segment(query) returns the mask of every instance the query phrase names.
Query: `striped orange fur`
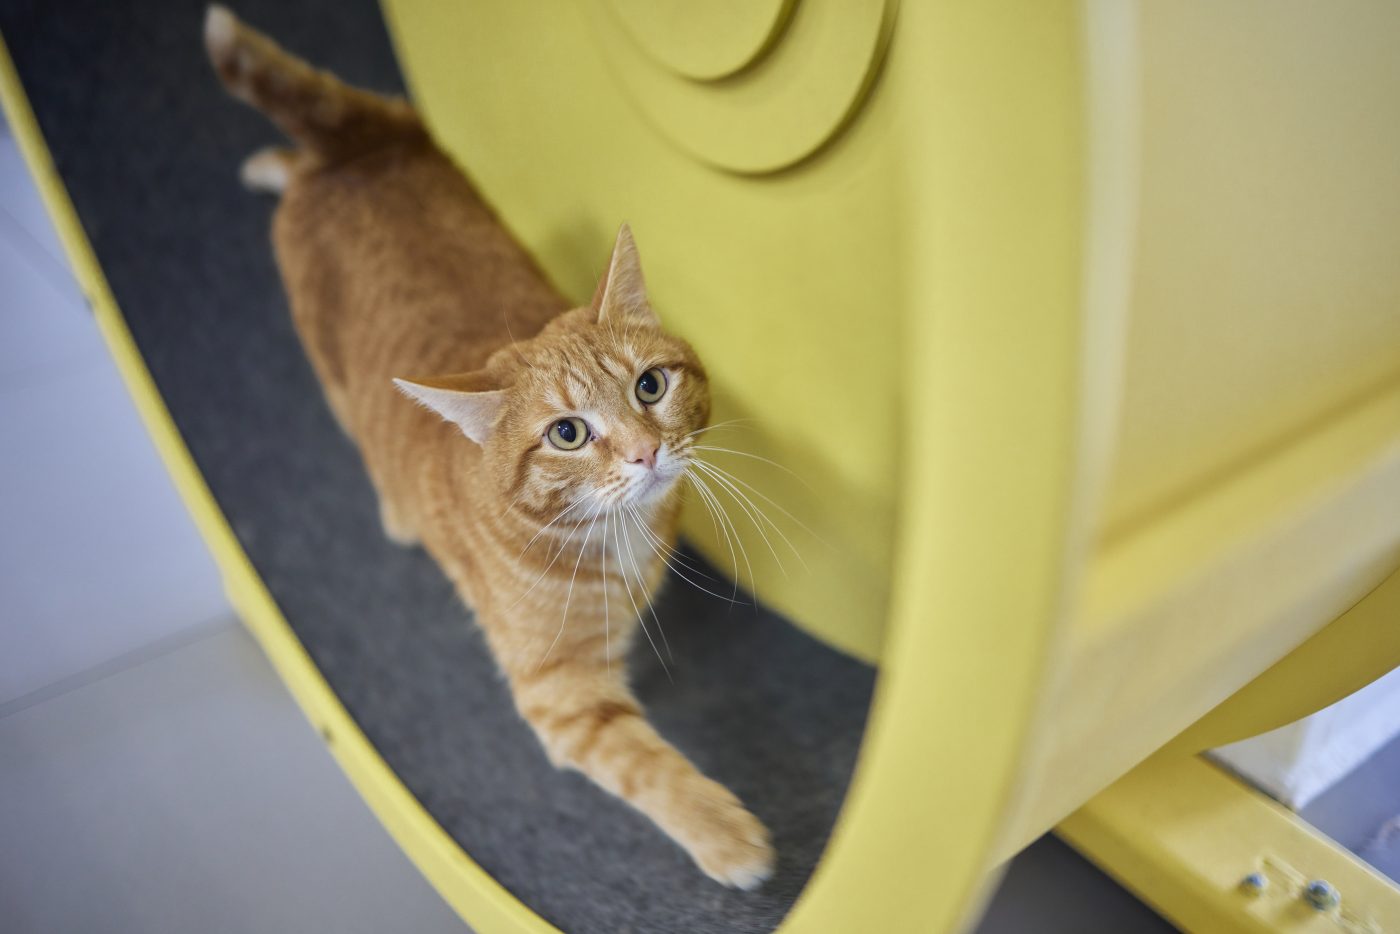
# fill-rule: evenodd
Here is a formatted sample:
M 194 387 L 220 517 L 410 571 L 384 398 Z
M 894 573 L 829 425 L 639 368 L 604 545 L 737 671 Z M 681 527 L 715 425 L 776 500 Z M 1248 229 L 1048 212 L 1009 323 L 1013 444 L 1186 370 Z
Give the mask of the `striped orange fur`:
M 245 183 L 282 192 L 272 236 L 296 327 L 337 419 L 357 444 L 378 493 L 385 532 L 400 543 L 421 542 L 471 605 L 522 714 L 556 765 L 577 769 L 651 818 L 720 883 L 752 889 L 769 876 L 774 861 L 766 830 L 726 788 L 706 777 L 652 728 L 626 683 L 624 657 L 645 622 L 641 613 L 662 579 L 678 516 L 676 488 L 710 412 L 705 371 L 689 344 L 663 331 L 649 303 L 635 245 L 626 226 L 619 233 L 606 274 L 589 306 L 569 309 L 445 155 L 436 147 L 409 104 L 358 91 L 292 57 L 219 7 L 210 7 L 204 37 L 214 68 L 231 93 L 266 113 L 293 140 L 293 148 L 263 150 L 244 164 Z

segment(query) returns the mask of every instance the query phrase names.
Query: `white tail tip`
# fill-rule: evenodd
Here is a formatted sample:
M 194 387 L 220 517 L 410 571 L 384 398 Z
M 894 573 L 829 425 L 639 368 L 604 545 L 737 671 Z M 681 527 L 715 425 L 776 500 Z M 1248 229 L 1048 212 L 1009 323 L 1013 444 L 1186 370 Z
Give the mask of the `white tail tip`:
M 269 147 L 254 154 L 244 161 L 240 170 L 240 181 L 250 191 L 280 194 L 285 191 L 291 179 L 292 163 L 292 154 L 278 147 Z
M 238 22 L 235 16 L 224 6 L 212 3 L 207 9 L 204 26 L 204 38 L 211 55 L 217 55 L 232 48 L 236 40 Z

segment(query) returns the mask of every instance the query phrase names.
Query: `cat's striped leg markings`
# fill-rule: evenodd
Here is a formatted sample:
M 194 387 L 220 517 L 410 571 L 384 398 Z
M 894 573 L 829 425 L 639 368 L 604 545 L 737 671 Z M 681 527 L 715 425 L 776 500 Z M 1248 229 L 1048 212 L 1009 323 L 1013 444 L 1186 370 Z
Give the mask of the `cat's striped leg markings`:
M 582 671 L 576 655 L 572 665 L 549 667 L 511 679 L 521 713 L 539 736 L 551 760 L 558 766 L 575 769 L 642 812 L 683 847 L 706 874 L 722 884 L 747 890 L 757 888 L 771 875 L 775 858 L 766 829 L 727 788 L 703 775 L 686 757 L 655 732 L 618 673 L 610 672 L 604 659 L 590 671 Z

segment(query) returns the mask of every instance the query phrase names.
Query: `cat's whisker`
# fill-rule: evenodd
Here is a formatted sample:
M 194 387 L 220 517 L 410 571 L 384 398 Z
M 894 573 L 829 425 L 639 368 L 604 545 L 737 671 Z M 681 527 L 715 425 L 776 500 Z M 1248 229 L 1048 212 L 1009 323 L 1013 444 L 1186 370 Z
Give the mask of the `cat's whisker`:
M 660 552 L 644 533 L 642 540 L 663 563 L 674 573 L 683 580 L 703 592 L 729 602 L 743 602 L 741 601 L 733 601 L 729 598 L 708 589 L 692 580 L 684 574 Z M 634 525 L 644 529 L 644 523 L 633 507 L 629 506 L 625 508 L 629 513 Z M 636 568 L 635 559 L 633 555 L 634 568 Z
M 613 528 L 613 535 L 618 558 L 619 568 L 622 574 L 625 588 L 637 619 L 669 681 L 674 683 L 671 673 L 645 624 L 645 620 L 633 596 L 625 565 L 622 559 L 623 552 L 620 533 L 622 523 L 620 520 Z M 643 581 L 642 586 L 645 592 L 645 585 Z
M 506 610 L 511 610 L 526 598 L 543 581 L 560 557 L 577 535 L 579 530 L 582 526 L 583 521 L 587 521 L 587 516 L 575 528 L 570 531 L 553 554 L 546 566 L 529 586 Z M 603 504 L 599 503 L 592 515 L 596 515 L 597 510 L 603 509 Z
M 737 504 L 756 528 L 782 573 L 786 576 L 788 572 L 764 527 L 764 521 L 773 526 L 772 521 L 756 507 L 743 491 L 719 474 L 707 471 L 708 466 L 697 459 L 696 464 L 702 471 L 706 471 Z M 786 541 L 781 531 L 774 525 L 774 530 Z M 794 547 L 788 542 L 789 548 Z
M 627 486 L 629 481 L 625 478 L 621 478 L 606 483 L 594 491 L 595 497 L 610 504 L 616 500 L 618 491 L 622 490 Z
M 735 426 L 745 423 L 750 423 L 754 420 L 745 418 L 737 418 L 728 420 L 687 433 L 684 438 L 692 438 L 708 432 Z
M 518 342 L 513 333 L 510 322 L 508 312 L 502 308 L 502 320 L 504 324 L 514 352 L 519 361 L 531 370 L 535 370 L 534 366 L 521 352 L 518 347 Z
M 580 544 L 578 557 L 571 575 L 564 605 L 560 628 L 554 639 L 550 644 L 536 668 L 536 673 L 541 669 L 555 646 L 559 641 L 565 630 L 572 595 L 582 558 L 587 549 L 592 531 L 602 510 L 601 504 L 593 513 L 591 520 Z
M 708 507 L 708 503 L 696 488 L 692 482 L 690 490 L 707 509 L 707 513 L 712 524 L 715 540 L 719 540 L 721 536 L 720 529 L 712 511 Z M 692 481 L 693 476 L 691 468 L 691 463 L 688 459 L 686 464 L 682 471 L 681 478 Z M 681 493 L 683 503 L 693 502 L 682 489 Z
M 697 567 L 683 555 L 658 538 L 645 524 L 645 520 L 638 515 L 639 524 L 639 530 L 648 543 L 655 549 L 660 549 L 658 556 L 669 562 L 673 561 L 688 572 L 709 580 L 714 581 L 713 577 Z M 635 506 L 631 504 L 624 504 L 621 508 L 635 510 Z
M 616 328 L 616 319 L 610 315 L 605 321 L 605 325 L 608 331 L 610 339 L 614 345 L 620 345 L 621 341 Z
M 743 487 L 779 511 L 805 532 L 824 545 L 828 544 L 796 516 L 780 504 L 749 483 L 727 470 L 712 462 L 696 457 L 694 460 L 719 473 L 733 482 Z
M 576 535 L 578 530 L 576 529 L 560 543 L 558 549 L 554 551 L 545 567 L 526 589 L 506 608 L 508 612 L 513 609 L 528 597 L 545 578 Z
M 523 489 L 501 512 L 497 517 L 496 521 L 499 523 L 520 501 L 527 492 Z
M 749 519 L 750 524 L 759 531 L 759 536 L 773 557 L 773 562 L 777 564 L 778 570 L 783 571 L 783 576 L 787 578 L 787 568 L 769 538 L 769 534 L 763 524 L 744 501 L 735 495 L 728 482 L 717 473 L 707 472 L 705 464 L 696 460 L 696 466 L 709 475 L 711 480 L 720 485 L 721 492 L 728 493 L 730 498 Z
M 562 519 L 569 513 L 587 500 L 586 495 L 575 500 L 568 506 L 535 533 L 516 557 L 517 563 L 524 555 L 545 532 Z
M 606 501 L 609 506 L 615 508 L 625 504 L 629 500 L 631 492 L 639 483 L 644 482 L 639 478 L 624 477 L 612 481 L 595 491 L 595 495 Z
M 674 658 L 666 636 L 658 615 L 655 610 L 649 589 L 645 586 L 645 581 L 638 566 L 635 553 L 629 548 L 628 556 L 640 585 L 649 611 L 660 635 L 668 657 L 674 664 Z M 630 514 L 635 525 L 640 523 L 636 514 L 634 510 Z
M 747 452 L 717 446 L 696 444 L 694 449 L 728 454 L 748 458 L 762 462 L 783 471 L 801 483 L 808 491 L 812 489 L 805 479 L 784 465 L 765 457 Z
M 757 599 L 757 584 L 743 538 L 739 534 L 736 526 L 723 504 L 700 472 L 696 470 L 689 474 L 693 484 L 713 513 L 718 517 L 721 529 L 729 546 L 732 558 L 736 546 L 743 561 L 750 580 L 750 588 Z M 735 571 L 736 594 L 740 579 L 737 563 L 732 561 Z
M 608 532 L 612 514 L 610 510 L 604 513 L 604 525 L 602 535 L 602 547 L 600 551 L 600 568 L 605 614 L 605 662 L 608 672 L 611 673 L 610 645 L 610 618 L 608 593 L 610 585 L 607 568 Z
M 703 477 L 698 473 L 692 473 L 690 479 L 721 521 L 721 527 L 725 529 L 726 540 L 730 541 L 731 554 L 736 544 L 745 565 L 750 581 L 750 588 L 756 602 L 758 598 L 758 589 L 756 579 L 746 547 L 733 521 L 722 503 Z M 736 596 L 739 578 L 737 566 L 736 567 Z
M 712 524 L 715 538 L 717 542 L 722 536 L 728 548 L 731 559 L 731 567 L 734 577 L 734 586 L 732 599 L 737 599 L 737 592 L 739 585 L 739 571 L 737 557 L 727 528 L 721 525 L 716 517 L 714 508 L 703 490 L 699 489 L 694 476 L 688 464 L 684 474 L 685 479 L 689 480 L 692 488 L 703 505 Z
M 717 582 L 714 577 L 697 567 L 678 551 L 665 542 L 648 526 L 643 518 L 633 505 L 628 504 L 626 508 L 632 509 L 639 523 L 639 528 L 642 533 L 655 548 L 661 548 L 665 555 L 658 554 L 664 559 L 668 557 L 675 561 L 690 572 L 713 582 Z
M 779 525 L 772 520 L 757 503 L 735 484 L 735 480 L 724 471 L 706 462 L 697 459 L 697 465 L 706 470 L 735 496 L 742 499 L 749 509 L 766 524 L 784 543 L 806 570 L 810 573 L 810 568 L 800 552 Z M 803 525 L 796 518 L 792 517 L 794 522 Z M 816 536 L 803 526 L 804 530 Z
M 674 561 L 688 572 L 716 584 L 721 583 L 718 579 L 702 570 L 699 566 L 676 549 L 668 545 L 650 530 L 644 527 L 644 533 L 653 547 L 660 550 L 662 556 L 670 561 Z

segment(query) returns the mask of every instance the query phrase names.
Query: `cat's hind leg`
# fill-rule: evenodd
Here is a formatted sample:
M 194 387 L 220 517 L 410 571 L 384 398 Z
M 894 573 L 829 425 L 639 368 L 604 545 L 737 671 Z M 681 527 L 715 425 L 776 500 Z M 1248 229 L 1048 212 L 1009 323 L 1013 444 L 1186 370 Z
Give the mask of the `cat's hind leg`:
M 244 161 L 240 169 L 240 179 L 245 188 L 251 191 L 281 194 L 290 183 L 298 156 L 296 152 L 290 148 L 272 146 L 259 150 Z

